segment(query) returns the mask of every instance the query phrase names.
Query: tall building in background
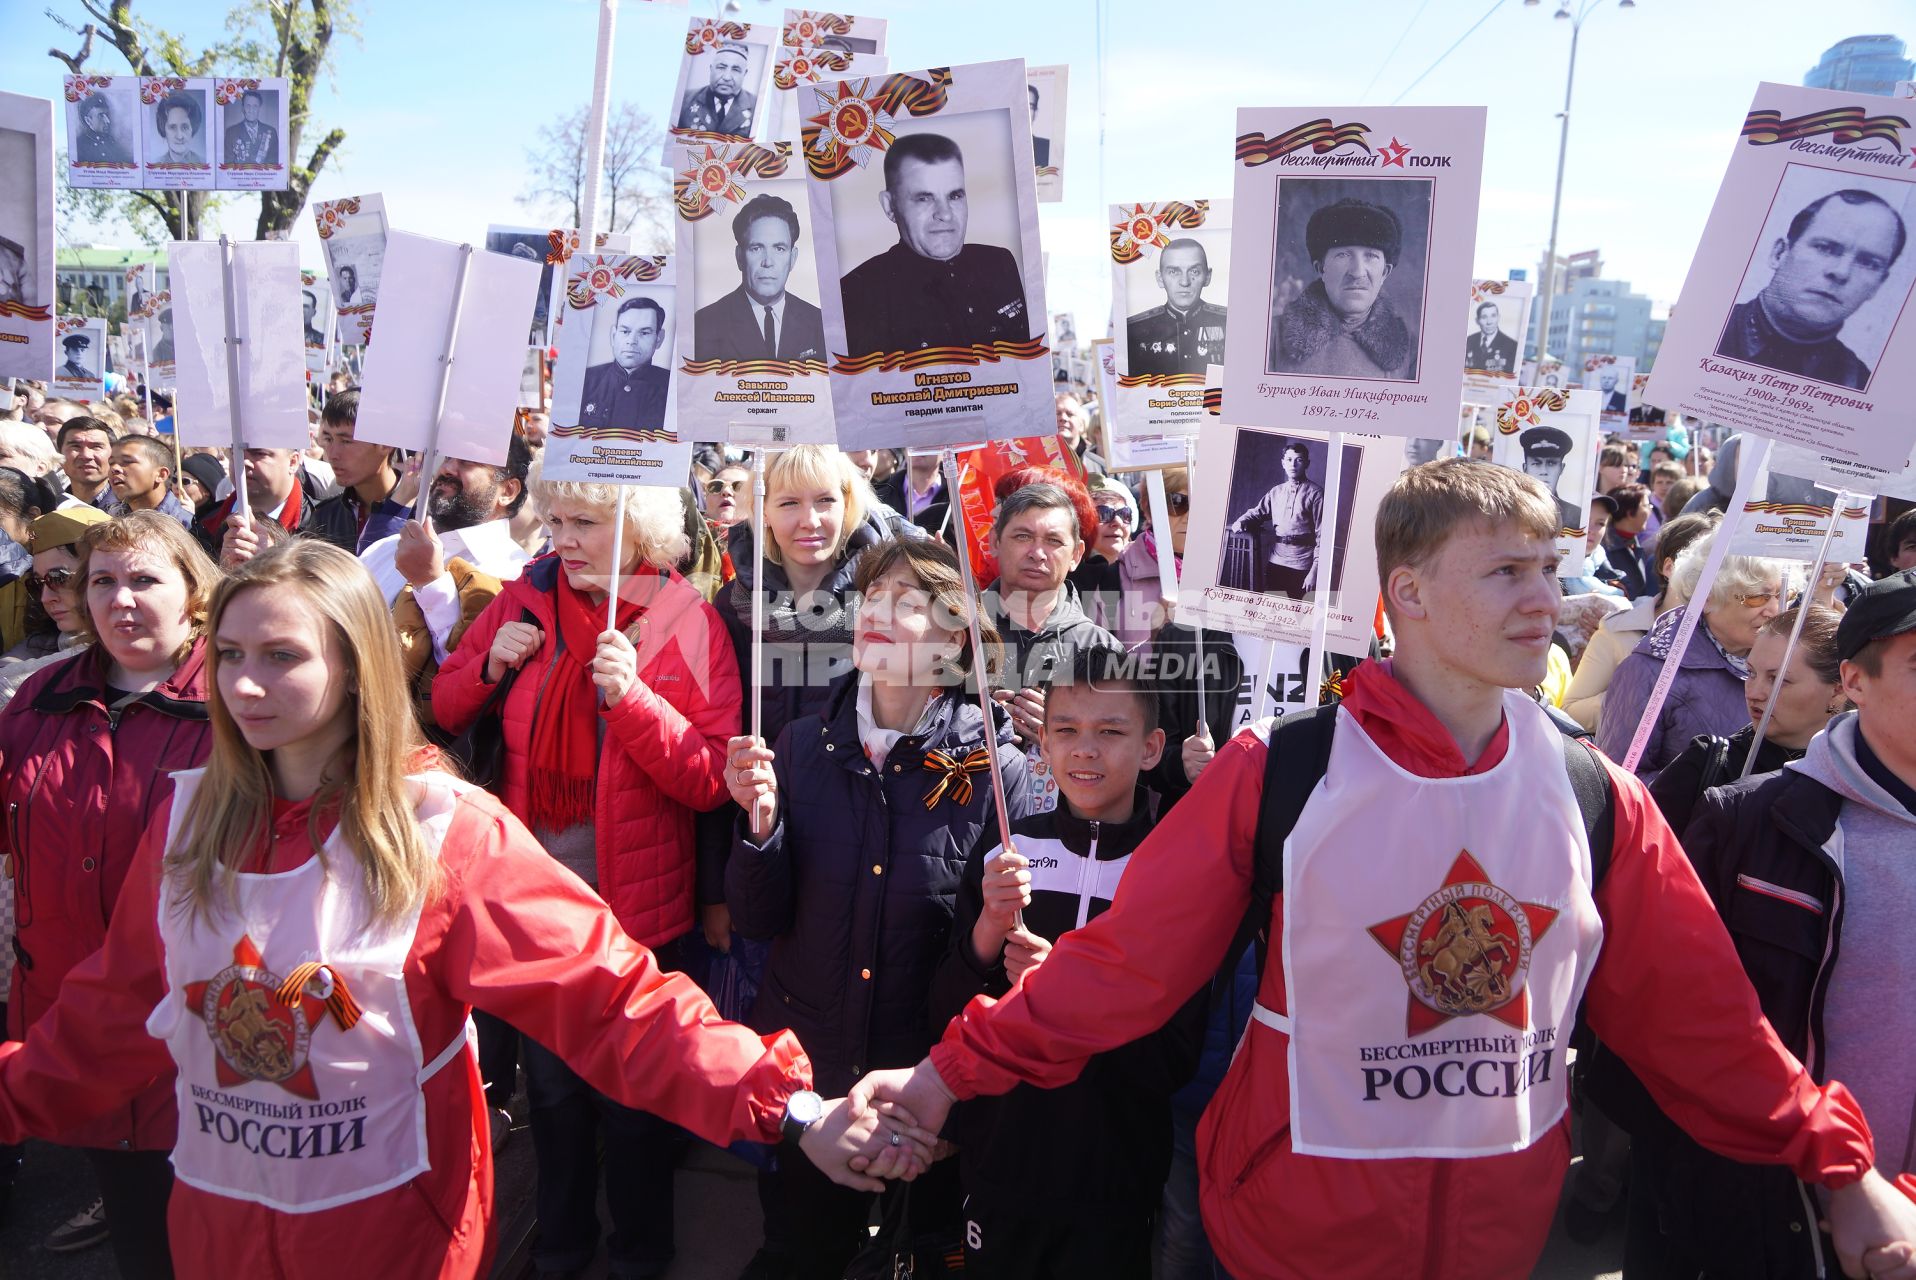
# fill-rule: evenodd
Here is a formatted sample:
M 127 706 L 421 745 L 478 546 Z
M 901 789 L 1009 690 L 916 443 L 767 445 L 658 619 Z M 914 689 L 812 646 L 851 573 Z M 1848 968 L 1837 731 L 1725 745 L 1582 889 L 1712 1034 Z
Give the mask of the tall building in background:
M 1651 298 L 1633 292 L 1627 282 L 1603 279 L 1600 251 L 1593 250 L 1558 257 L 1557 284 L 1553 291 L 1547 340 L 1549 351 L 1574 368 L 1589 356 L 1599 354 L 1635 357 L 1637 372 L 1646 372 L 1652 367 L 1662 340 L 1665 320 L 1653 319 Z
M 1916 62 L 1907 57 L 1905 41 L 1893 35 L 1880 34 L 1848 37 L 1825 51 L 1818 64 L 1805 74 L 1804 86 L 1889 96 L 1898 81 L 1916 79 Z

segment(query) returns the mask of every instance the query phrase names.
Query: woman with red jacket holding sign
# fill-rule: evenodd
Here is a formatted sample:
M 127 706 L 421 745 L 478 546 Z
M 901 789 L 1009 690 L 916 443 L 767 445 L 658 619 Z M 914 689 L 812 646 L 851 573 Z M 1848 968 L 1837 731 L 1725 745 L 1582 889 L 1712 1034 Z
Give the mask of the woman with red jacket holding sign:
M 501 708 L 506 755 L 501 797 L 551 855 L 602 896 L 631 938 L 656 951 L 666 969 L 683 969 L 678 943 L 694 924 L 695 815 L 724 801 L 724 746 L 739 724 L 740 686 L 730 641 L 716 610 L 671 568 L 687 551 L 682 508 L 675 490 L 550 481 L 534 476 L 529 490 L 550 531 L 554 554 L 528 564 L 474 622 L 433 681 L 434 712 L 441 726 L 456 733 L 470 726 L 507 673 L 518 672 Z M 629 1110 L 588 1084 L 535 1035 L 524 1045 L 532 1132 L 538 1155 L 539 1267 L 559 1274 L 585 1267 L 597 1252 L 601 1138 L 614 1266 L 638 1274 L 662 1269 L 674 1253 L 673 1186 L 677 1136 L 659 1117 Z M 619 585 L 618 626 L 608 629 L 608 579 L 616 571 Z M 624 539 L 614 548 L 615 506 L 625 506 Z
M 213 750 L 206 769 L 180 773 L 172 801 L 148 828 L 103 948 L 69 975 L 54 1005 L 21 1044 L 0 1045 L 0 1141 L 59 1132 L 122 1105 L 155 1078 L 174 1075 L 181 1118 L 169 1215 L 174 1263 L 182 1276 L 465 1278 L 485 1274 L 490 1261 L 491 1155 L 484 1095 L 464 1028 L 475 1004 L 523 1028 L 621 1105 L 656 1111 L 712 1140 L 791 1138 L 850 1185 L 871 1185 L 841 1168 L 855 1145 L 895 1172 L 922 1161 L 922 1150 L 885 1131 L 875 1114 L 786 1104 L 810 1079 L 809 1063 L 789 1032 L 761 1036 L 722 1021 L 690 980 L 662 972 L 649 951 L 628 938 L 603 902 L 539 848 L 519 821 L 492 797 L 442 772 L 421 743 L 385 602 L 356 560 L 336 547 L 312 541 L 287 544 L 251 561 L 220 587 L 210 607 Z

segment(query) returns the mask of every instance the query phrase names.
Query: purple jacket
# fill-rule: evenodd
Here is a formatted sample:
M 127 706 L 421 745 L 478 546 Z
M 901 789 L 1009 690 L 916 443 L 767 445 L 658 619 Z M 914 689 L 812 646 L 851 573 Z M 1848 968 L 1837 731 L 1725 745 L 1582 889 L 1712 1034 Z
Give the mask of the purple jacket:
M 1745 677 L 1732 667 L 1707 631 L 1707 621 L 1700 621 L 1682 658 L 1675 678 L 1635 772 L 1647 783 L 1682 752 L 1694 737 L 1709 734 L 1729 736 L 1751 723 L 1745 698 Z M 1603 703 L 1596 743 L 1610 758 L 1622 762 L 1674 639 L 1684 611 L 1675 608 L 1658 617 L 1647 634 L 1617 667 Z

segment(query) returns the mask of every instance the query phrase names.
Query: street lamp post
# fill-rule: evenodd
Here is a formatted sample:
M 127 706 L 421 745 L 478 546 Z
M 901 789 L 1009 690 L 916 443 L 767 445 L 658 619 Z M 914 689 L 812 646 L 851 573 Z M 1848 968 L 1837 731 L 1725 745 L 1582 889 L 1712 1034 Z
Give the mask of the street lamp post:
M 1549 354 L 1548 341 L 1551 308 L 1554 294 L 1558 235 L 1571 106 L 1579 36 L 1584 21 L 1602 0 L 1562 0 L 1554 16 L 1557 20 L 1569 20 L 1572 31 L 1563 109 L 1560 115 L 1560 140 L 1549 238 L 1542 276 L 1536 349 L 1539 363 Z M 1635 8 L 1635 0 L 1618 0 L 1618 8 Z M 1536 7 L 1541 0 L 1524 0 L 1525 7 Z

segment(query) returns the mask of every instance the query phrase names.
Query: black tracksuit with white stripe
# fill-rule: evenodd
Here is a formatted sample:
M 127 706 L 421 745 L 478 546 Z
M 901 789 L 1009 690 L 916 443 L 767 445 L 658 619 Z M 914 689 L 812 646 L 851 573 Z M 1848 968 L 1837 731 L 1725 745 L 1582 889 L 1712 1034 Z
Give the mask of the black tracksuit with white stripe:
M 1204 1038 L 1205 993 L 1199 992 L 1159 1031 L 1092 1058 L 1077 1082 L 1051 1091 L 1021 1084 L 1008 1094 L 958 1103 L 945 1132 L 958 1144 L 967 1205 L 968 1271 L 993 1277 L 1149 1274 L 1149 1235 L 1171 1156 L 1170 1095 L 1194 1074 Z M 1032 903 L 1024 912 L 1024 927 L 1052 942 L 1108 909 L 1133 851 L 1156 824 L 1156 796 L 1140 788 L 1132 819 L 1122 823 L 1088 822 L 1073 815 L 1062 796 L 1057 810 L 1020 819 L 1013 826 L 1015 846 L 1032 864 Z M 958 890 L 949 951 L 934 976 L 929 999 L 933 1026 L 942 1025 L 976 995 L 1003 997 L 1011 989 L 1002 962 L 980 967 L 970 947 L 971 930 L 982 912 L 983 865 L 999 853 L 995 847 L 970 857 Z

